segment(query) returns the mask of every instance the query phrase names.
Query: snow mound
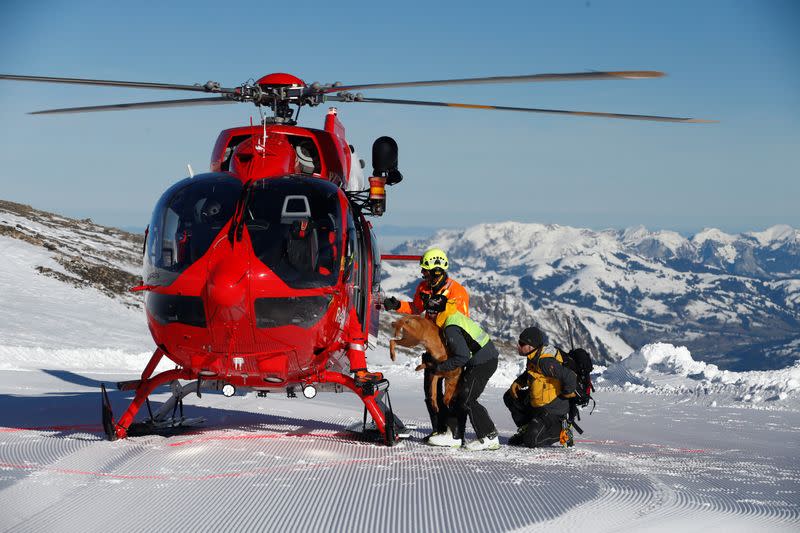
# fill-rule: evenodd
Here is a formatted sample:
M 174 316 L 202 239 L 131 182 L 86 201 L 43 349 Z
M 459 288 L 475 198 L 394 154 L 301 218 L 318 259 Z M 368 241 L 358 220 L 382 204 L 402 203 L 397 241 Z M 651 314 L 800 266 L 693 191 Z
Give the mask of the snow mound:
M 694 360 L 686 347 L 663 343 L 647 344 L 629 356 L 605 369 L 595 382 L 602 387 L 621 388 L 632 392 L 707 395 L 714 394 L 750 404 L 763 404 L 800 396 L 800 361 L 789 367 L 780 370 L 737 372 L 721 370 L 715 365 Z
M 708 366 L 715 366 L 693 360 L 688 349 L 682 346 L 678 347 L 664 343 L 656 343 L 647 345 L 620 361 L 629 370 L 637 372 L 644 372 L 654 370 L 672 374 L 686 375 L 701 372 Z

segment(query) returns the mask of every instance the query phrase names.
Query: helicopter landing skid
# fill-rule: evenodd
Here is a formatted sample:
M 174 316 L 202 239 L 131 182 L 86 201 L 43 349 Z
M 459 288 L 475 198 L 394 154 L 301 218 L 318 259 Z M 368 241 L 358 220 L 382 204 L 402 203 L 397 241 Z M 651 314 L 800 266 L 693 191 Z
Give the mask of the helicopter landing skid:
M 205 419 L 201 417 L 189 418 L 183 415 L 183 398 L 188 395 L 194 393 L 200 394 L 201 381 L 199 380 L 182 385 L 177 380 L 173 380 L 170 384 L 172 395 L 154 414 L 151 408 L 149 399 L 145 400 L 150 418 L 143 422 L 133 423 L 129 426 L 127 433 L 130 436 L 137 436 L 153 434 L 159 434 L 163 435 L 177 433 L 185 429 L 194 427 L 203 423 Z
M 176 401 L 174 394 L 169 401 L 154 415 L 151 410 L 149 400 L 146 403 L 151 414 L 150 418 L 143 422 L 132 423 L 127 429 L 124 436 L 140 436 L 156 434 L 161 435 L 169 435 L 179 433 L 184 430 L 190 429 L 206 421 L 203 417 L 189 418 L 183 415 L 182 397 Z M 115 440 L 119 437 L 105 386 L 101 383 L 102 401 L 102 425 L 108 439 Z M 173 406 L 171 416 L 165 416 L 169 410 L 164 408 L 169 404 Z M 175 416 L 175 410 L 179 410 L 179 416 Z
M 374 383 L 370 382 L 359 384 L 350 376 L 338 372 L 326 371 L 319 376 L 321 382 L 338 383 L 348 388 L 362 399 L 364 406 L 364 420 L 362 426 L 362 433 L 367 434 L 367 412 L 372 418 L 375 430 L 386 445 L 393 446 L 399 442 L 399 438 L 396 421 L 399 421 L 394 414 L 391 406 L 391 402 L 388 395 L 389 381 L 384 378 Z M 387 402 L 382 401 L 385 397 Z
M 181 416 L 179 417 L 170 417 L 162 421 L 146 420 L 148 421 L 134 423 L 128 428 L 127 435 L 132 436 L 161 435 L 166 436 L 180 433 L 194 428 L 204 423 L 205 419 L 201 417 L 191 418 Z
M 138 435 L 179 431 L 183 427 L 198 424 L 202 419 L 188 419 L 183 416 L 182 401 L 185 396 L 192 393 L 200 394 L 201 387 L 219 388 L 216 381 L 193 381 L 182 386 L 177 380 L 190 380 L 198 377 L 189 370 L 183 369 L 168 370 L 149 378 L 161 353 L 157 350 L 141 379 L 117 384 L 120 390 L 136 390 L 135 397 L 119 420 L 115 421 L 108 394 L 105 385 L 101 384 L 101 408 L 103 429 L 109 440 L 123 439 L 130 435 Z M 348 388 L 363 401 L 365 408 L 364 420 L 366 425 L 366 413 L 370 414 L 377 430 L 386 445 L 392 446 L 398 443 L 401 435 L 406 432 L 402 423 L 394 414 L 388 394 L 389 382 L 384 379 L 366 386 L 357 384 L 352 377 L 338 372 L 324 371 L 317 375 L 317 382 L 337 384 Z M 157 387 L 171 382 L 172 395 L 154 414 L 147 398 Z M 150 416 L 147 421 L 139 423 L 132 422 L 143 404 L 146 404 Z
M 182 369 L 170 370 L 149 378 L 145 378 L 132 382 L 123 382 L 118 385 L 121 390 L 137 390 L 134 398 L 119 420 L 115 421 L 108 394 L 104 384 L 101 384 L 101 408 L 103 429 L 108 439 L 113 440 L 124 438 L 133 433 L 140 435 L 147 428 L 157 429 L 174 428 L 196 423 L 197 419 L 186 419 L 182 414 L 182 399 L 188 394 L 199 390 L 197 382 L 181 386 L 177 380 L 181 379 L 188 380 L 194 377 L 189 371 Z M 172 381 L 172 396 L 154 415 L 148 400 L 149 395 L 159 386 Z M 133 421 L 141 406 L 146 403 L 150 416 L 149 420 L 135 425 Z M 180 407 L 180 417 L 176 417 L 175 412 Z
M 367 420 L 368 409 L 365 404 L 362 422 L 354 424 L 348 427 L 349 431 L 363 435 L 365 439 L 378 440 L 382 440 L 389 446 L 393 446 L 397 444 L 402 440 L 410 437 L 412 428 L 406 425 L 392 410 L 390 398 L 384 387 L 375 397 L 375 401 L 378 406 L 385 414 L 385 432 L 380 432 L 375 422 Z

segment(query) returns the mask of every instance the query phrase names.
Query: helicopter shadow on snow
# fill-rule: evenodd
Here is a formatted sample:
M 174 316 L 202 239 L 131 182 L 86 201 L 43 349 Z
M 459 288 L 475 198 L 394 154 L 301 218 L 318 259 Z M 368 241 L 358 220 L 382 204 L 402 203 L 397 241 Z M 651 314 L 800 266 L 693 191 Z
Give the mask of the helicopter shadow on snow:
M 43 373 L 68 383 L 91 389 L 86 391 L 66 391 L 36 392 L 30 395 L 18 394 L 0 394 L 0 427 L 10 430 L 31 430 L 47 432 L 50 437 L 90 440 L 105 440 L 101 425 L 101 401 L 100 384 L 105 383 L 116 416 L 120 416 L 134 396 L 134 391 L 119 391 L 113 388 L 113 381 L 93 379 L 77 373 L 62 370 L 42 369 Z M 173 434 L 190 432 L 194 434 L 215 430 L 234 429 L 245 432 L 275 431 L 295 435 L 319 431 L 343 432 L 347 429 L 344 423 L 336 423 L 290 416 L 198 405 L 194 401 L 197 397 L 190 396 L 185 399 L 183 412 L 186 417 L 206 419 L 203 424 L 182 428 L 176 428 L 168 433 Z M 142 421 L 148 416 L 144 407 L 137 417 L 137 421 Z M 217 391 L 202 390 L 203 395 L 222 395 Z M 153 412 L 161 406 L 161 402 L 151 401 Z M 166 385 L 156 389 L 155 393 L 169 391 Z M 86 434 L 95 434 L 94 438 L 86 439 Z M 352 416 L 357 417 L 358 413 L 354 411 Z

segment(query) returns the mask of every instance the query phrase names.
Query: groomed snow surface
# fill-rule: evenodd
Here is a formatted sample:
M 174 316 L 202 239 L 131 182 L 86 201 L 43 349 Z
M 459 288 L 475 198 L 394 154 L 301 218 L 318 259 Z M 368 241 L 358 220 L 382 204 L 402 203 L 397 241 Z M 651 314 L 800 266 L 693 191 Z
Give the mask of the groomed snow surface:
M 353 394 L 320 393 L 314 400 L 290 399 L 276 392 L 267 398 L 238 394 L 230 399 L 210 392 L 187 398 L 185 415 L 206 417 L 204 426 L 179 435 L 137 437 L 115 442 L 104 441 L 100 425 L 99 384 L 137 377 L 128 369 L 145 365 L 146 355 L 93 350 L 52 350 L 52 364 L 35 369 L 24 362 L 34 351 L 3 348 L 6 370 L 0 370 L 0 531 L 219 530 L 400 531 L 622 530 L 669 531 L 797 531 L 800 526 L 800 415 L 788 391 L 783 398 L 758 403 L 738 401 L 730 392 L 688 388 L 701 372 L 713 372 L 677 348 L 651 345 L 628 359 L 624 383 L 598 377 L 597 407 L 590 416 L 586 410 L 580 423 L 585 431 L 574 448 L 523 449 L 504 446 L 498 451 L 474 452 L 427 447 L 418 440 L 428 430 L 419 377 L 410 358 L 390 367 L 384 348 L 370 357 L 388 374 L 393 407 L 405 422 L 419 425 L 411 438 L 392 448 L 365 441 L 346 429 L 361 422 L 361 404 Z M 501 397 L 517 364 L 507 361 L 482 397 L 505 441 L 514 429 Z M 91 370 L 105 354 L 120 366 L 121 371 L 96 373 Z M 112 390 L 110 398 L 118 414 L 127 406 L 132 394 Z M 167 398 L 165 389 L 152 397 L 156 405 Z M 754 390 L 759 378 L 754 375 L 749 390 Z
M 691 395 L 667 396 L 601 389 L 597 394 L 598 407 L 581 420 L 585 433 L 573 448 L 523 449 L 506 446 L 491 453 L 431 448 L 418 442 L 426 425 L 419 380 L 403 366 L 387 369 L 393 406 L 406 421 L 420 424 L 413 437 L 393 449 L 363 441 L 345 429 L 361 420 L 361 407 L 353 394 L 319 394 L 315 399 L 272 397 L 204 395 L 187 399 L 186 415 L 207 417 L 204 428 L 171 437 L 147 436 L 109 443 L 101 438 L 98 385 L 133 376 L 52 370 L 0 372 L 0 529 L 6 531 L 104 531 L 115 530 L 286 531 L 451 531 L 568 530 L 797 531 L 800 521 L 798 505 L 800 413 L 790 409 L 762 410 L 710 405 Z M 503 443 L 514 428 L 501 402 L 502 388 L 490 388 L 483 397 L 501 432 Z M 129 393 L 111 392 L 112 403 L 119 412 L 131 398 Z M 153 398 L 163 402 L 165 392 Z
M 209 392 L 186 398 L 185 415 L 206 417 L 204 426 L 179 435 L 137 437 L 115 442 L 104 441 L 101 428 L 99 384 L 137 378 L 153 348 L 142 314 L 92 289 L 77 289 L 36 273 L 30 265 L 47 264 L 48 256 L 32 257 L 32 247 L 4 238 L 4 260 L 0 274 L 0 531 L 459 531 L 795 531 L 800 530 L 800 367 L 766 372 L 728 372 L 692 359 L 687 349 L 664 344 L 649 345 L 595 375 L 597 406 L 591 415 L 585 410 L 575 448 L 522 449 L 505 446 L 494 452 L 474 452 L 426 447 L 418 439 L 429 430 L 415 358 L 403 356 L 393 365 L 383 345 L 369 354 L 370 366 L 383 370 L 391 382 L 391 402 L 400 418 L 419 427 L 410 438 L 392 449 L 360 439 L 346 429 L 362 421 L 362 405 L 353 394 L 320 393 L 313 401 L 271 393 L 268 398 L 239 394 L 231 398 Z M 505 442 L 515 429 L 502 401 L 502 393 L 519 371 L 519 359 L 504 353 L 504 361 L 482 397 Z M 111 390 L 111 402 L 119 416 L 133 394 Z M 168 397 L 165 387 L 152 397 L 155 408 Z

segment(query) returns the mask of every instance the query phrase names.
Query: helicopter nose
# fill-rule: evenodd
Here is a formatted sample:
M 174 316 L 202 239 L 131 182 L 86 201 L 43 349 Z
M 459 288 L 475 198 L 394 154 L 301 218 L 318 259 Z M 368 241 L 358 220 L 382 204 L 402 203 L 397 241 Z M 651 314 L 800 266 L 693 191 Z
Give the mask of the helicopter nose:
M 235 321 L 241 319 L 246 313 L 246 301 L 248 265 L 246 261 L 236 256 L 230 256 L 213 267 L 209 274 L 209 280 L 207 285 L 208 299 L 211 316 L 220 318 L 226 321 Z

